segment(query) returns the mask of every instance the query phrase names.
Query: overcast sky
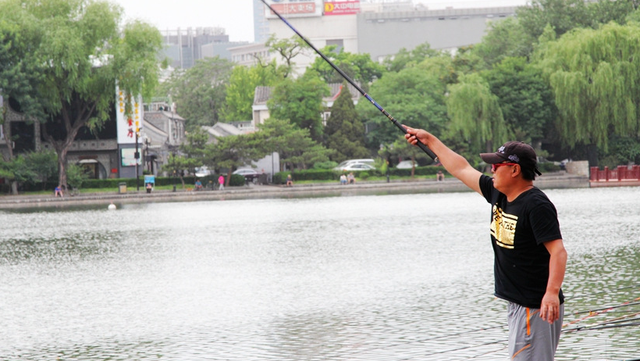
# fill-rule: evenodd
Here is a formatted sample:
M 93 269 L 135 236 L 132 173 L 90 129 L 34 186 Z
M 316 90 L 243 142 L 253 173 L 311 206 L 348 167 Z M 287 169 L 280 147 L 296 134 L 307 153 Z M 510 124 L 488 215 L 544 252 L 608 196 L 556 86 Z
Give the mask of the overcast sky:
M 141 19 L 156 26 L 161 30 L 192 27 L 221 27 L 226 29 L 231 41 L 246 41 L 250 42 L 254 41 L 253 22 L 253 0 L 247 0 L 113 0 L 124 8 L 125 18 L 130 19 L 134 18 Z M 431 9 L 440 9 L 449 6 L 457 8 L 524 5 L 527 0 L 453 0 L 449 1 L 435 0 L 414 0 L 414 4 L 420 2 L 425 4 Z

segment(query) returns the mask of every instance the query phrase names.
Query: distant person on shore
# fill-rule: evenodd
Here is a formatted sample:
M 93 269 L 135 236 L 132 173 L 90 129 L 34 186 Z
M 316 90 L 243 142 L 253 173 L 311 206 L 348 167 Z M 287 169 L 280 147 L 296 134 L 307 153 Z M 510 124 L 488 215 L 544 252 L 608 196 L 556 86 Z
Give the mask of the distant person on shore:
M 494 153 L 483 153 L 479 156 L 488 164 L 492 165 L 493 178 L 485 175 L 471 166 L 467 160 L 443 144 L 438 138 L 424 130 L 407 127 L 405 137 L 409 143 L 416 145 L 418 140 L 432 150 L 449 173 L 483 196 L 492 207 L 490 230 L 491 243 L 494 255 L 495 296 L 507 301 L 509 335 L 508 340 L 509 359 L 516 361 L 553 361 L 561 333 L 564 310 L 564 297 L 561 289 L 566 269 L 567 253 L 563 244 L 556 208 L 543 192 L 532 184 L 536 176 L 541 174 L 538 169 L 536 153 L 530 145 L 514 141 L 505 143 Z
M 444 181 L 444 174 L 440 169 L 437 173 L 437 181 Z
M 293 183 L 291 174 L 289 174 L 287 175 L 286 186 L 293 186 Z
M 59 197 L 63 198 L 63 194 L 61 186 L 56 186 L 54 190 L 54 197 Z
M 356 182 L 355 176 L 354 175 L 351 171 L 347 176 L 348 184 L 355 184 Z
M 218 178 L 219 190 L 224 190 L 224 185 L 225 179 L 223 175 L 220 175 Z
M 195 186 L 195 190 L 198 191 L 202 190 L 203 189 L 201 181 L 198 179 L 197 179 L 194 185 Z
M 150 182 L 146 184 L 146 191 L 147 193 L 151 193 L 151 192 L 153 188 L 152 182 L 151 184 Z
M 340 184 L 342 185 L 346 185 L 347 183 L 347 178 L 345 174 L 342 174 L 340 177 Z

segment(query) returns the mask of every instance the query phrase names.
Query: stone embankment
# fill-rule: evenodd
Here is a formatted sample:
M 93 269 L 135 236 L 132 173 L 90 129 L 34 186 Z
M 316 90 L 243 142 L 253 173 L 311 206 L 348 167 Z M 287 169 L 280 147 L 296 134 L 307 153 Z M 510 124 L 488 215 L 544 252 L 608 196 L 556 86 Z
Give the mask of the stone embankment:
M 0 196 L 0 208 L 62 207 L 76 205 L 104 204 L 105 207 L 111 203 L 119 204 L 128 203 L 221 200 L 244 199 L 287 198 L 369 195 L 424 193 L 435 193 L 469 191 L 467 187 L 455 178 L 447 178 L 443 181 L 430 180 L 398 180 L 387 183 L 386 181 L 363 181 L 356 184 L 346 185 L 321 183 L 315 184 L 295 184 L 291 187 L 279 185 L 253 185 L 238 187 L 228 187 L 224 190 L 187 191 L 179 189 L 175 192 L 171 191 L 155 191 L 148 193 L 141 187 L 141 191 L 129 190 L 125 193 L 85 193 L 78 195 L 61 198 L 50 195 L 34 195 Z M 564 172 L 544 174 L 535 181 L 535 185 L 542 189 L 565 188 L 584 188 L 589 187 L 589 179 L 585 176 L 575 176 Z

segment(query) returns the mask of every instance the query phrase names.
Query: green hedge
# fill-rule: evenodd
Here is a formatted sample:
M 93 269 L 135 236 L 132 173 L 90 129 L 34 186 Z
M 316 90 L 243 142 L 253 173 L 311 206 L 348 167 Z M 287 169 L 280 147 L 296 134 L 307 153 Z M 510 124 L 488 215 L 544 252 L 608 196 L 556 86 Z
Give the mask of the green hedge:
M 287 174 L 291 174 L 293 181 L 333 180 L 338 181 L 341 174 L 347 174 L 350 172 L 343 172 L 332 170 L 313 169 L 309 170 L 302 170 L 291 172 L 279 172 L 275 174 L 273 179 L 275 184 L 282 184 L 286 183 Z M 424 167 L 415 167 L 415 175 L 420 176 L 435 175 L 438 171 L 442 171 L 447 174 L 443 166 L 426 166 Z M 382 177 L 387 175 L 379 170 L 371 170 L 369 171 L 363 171 L 353 172 L 357 179 L 366 179 L 370 177 Z M 390 168 L 388 173 L 392 176 L 411 177 L 411 169 L 404 169 Z

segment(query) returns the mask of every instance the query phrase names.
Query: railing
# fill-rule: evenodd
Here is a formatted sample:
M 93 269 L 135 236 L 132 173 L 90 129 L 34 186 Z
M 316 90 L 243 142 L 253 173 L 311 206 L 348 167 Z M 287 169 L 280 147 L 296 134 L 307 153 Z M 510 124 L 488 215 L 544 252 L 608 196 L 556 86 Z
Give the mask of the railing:
M 615 169 L 610 169 L 606 166 L 602 171 L 597 167 L 590 167 L 590 181 L 595 182 L 618 181 L 636 181 L 640 180 L 640 166 L 636 165 L 631 166 L 619 166 Z

